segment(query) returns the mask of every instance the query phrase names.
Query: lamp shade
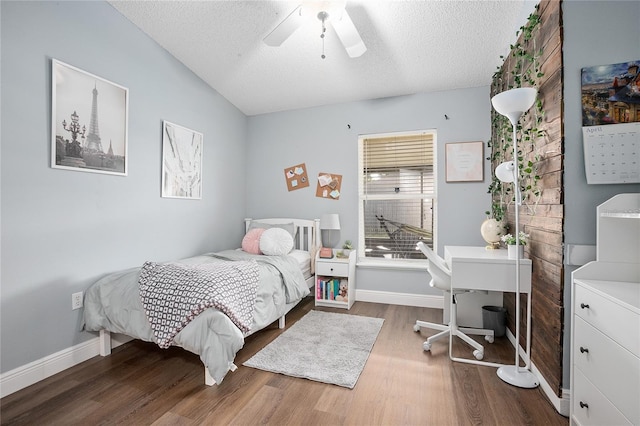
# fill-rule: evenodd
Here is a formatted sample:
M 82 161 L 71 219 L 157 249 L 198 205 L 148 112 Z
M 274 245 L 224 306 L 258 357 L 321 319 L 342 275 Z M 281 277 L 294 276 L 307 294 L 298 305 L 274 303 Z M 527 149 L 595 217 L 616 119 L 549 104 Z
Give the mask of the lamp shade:
M 320 230 L 340 230 L 340 223 L 338 214 L 323 214 L 320 220 Z
M 515 181 L 515 176 L 514 174 L 515 166 L 513 161 L 508 161 L 500 164 L 495 170 L 495 175 L 501 182 L 508 183 Z
M 532 87 L 512 89 L 495 95 L 491 100 L 493 106 L 497 112 L 509 118 L 512 125 L 516 125 L 517 122 L 521 115 L 531 107 L 535 101 L 537 94 L 537 89 Z

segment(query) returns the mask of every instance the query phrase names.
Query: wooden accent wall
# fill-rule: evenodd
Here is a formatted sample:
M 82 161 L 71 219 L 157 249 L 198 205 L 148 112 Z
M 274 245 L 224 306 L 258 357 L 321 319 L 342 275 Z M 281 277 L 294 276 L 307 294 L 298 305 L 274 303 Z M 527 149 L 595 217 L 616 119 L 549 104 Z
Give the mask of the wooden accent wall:
M 536 152 L 541 157 L 537 165 L 542 196 L 532 215 L 525 206 L 520 208 L 520 224 L 530 236 L 530 241 L 525 250 L 525 256 L 531 259 L 533 264 L 532 287 L 532 332 L 531 359 L 554 391 L 561 397 L 562 390 L 563 328 L 563 229 L 564 217 L 563 194 L 563 103 L 562 30 L 561 5 L 559 0 L 544 0 L 540 3 L 538 13 L 542 19 L 534 39 L 538 50 L 542 45 L 543 53 L 540 59 L 543 75 L 538 84 L 538 98 L 543 101 L 544 119 L 541 127 L 545 132 L 545 137 L 537 140 L 534 151 L 525 154 L 525 160 L 533 159 Z M 526 348 L 526 295 L 521 298 L 521 346 Z M 509 81 L 495 81 L 492 87 L 492 96 L 510 88 Z M 514 66 L 516 59 L 511 55 L 506 58 L 502 68 L 502 74 L 507 77 Z M 510 314 L 515 311 L 515 298 L 513 294 L 505 294 L 505 306 Z M 507 212 L 507 220 L 512 231 L 515 219 L 513 205 Z M 508 315 L 508 326 L 514 333 L 515 323 L 513 315 Z M 532 125 L 524 120 L 520 123 L 526 127 Z

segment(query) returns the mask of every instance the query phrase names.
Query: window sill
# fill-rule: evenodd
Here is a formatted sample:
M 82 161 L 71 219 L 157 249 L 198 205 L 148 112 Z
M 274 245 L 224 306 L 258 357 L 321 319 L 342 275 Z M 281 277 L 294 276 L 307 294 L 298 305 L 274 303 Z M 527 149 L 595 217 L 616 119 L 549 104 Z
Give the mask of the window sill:
M 409 259 L 405 260 L 399 259 L 390 259 L 388 260 L 384 259 L 358 258 L 356 265 L 358 268 L 373 269 L 403 270 L 426 271 L 427 269 L 427 264 L 426 260 Z

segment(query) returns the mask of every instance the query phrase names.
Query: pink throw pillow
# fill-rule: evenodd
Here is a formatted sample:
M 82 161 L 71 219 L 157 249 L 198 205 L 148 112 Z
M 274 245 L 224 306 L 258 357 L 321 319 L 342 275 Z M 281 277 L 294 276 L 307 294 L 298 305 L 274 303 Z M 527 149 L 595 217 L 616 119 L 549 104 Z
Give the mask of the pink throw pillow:
M 260 249 L 260 239 L 265 229 L 256 228 L 248 231 L 243 238 L 241 248 L 242 246 L 242 250 L 248 253 L 260 255 L 262 253 Z

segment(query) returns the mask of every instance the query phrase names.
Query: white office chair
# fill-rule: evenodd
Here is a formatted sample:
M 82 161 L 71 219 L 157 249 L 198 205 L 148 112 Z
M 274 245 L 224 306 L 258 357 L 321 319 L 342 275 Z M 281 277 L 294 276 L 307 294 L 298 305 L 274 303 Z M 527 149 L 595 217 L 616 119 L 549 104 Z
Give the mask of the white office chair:
M 423 344 L 424 351 L 430 351 L 433 342 L 446 336 L 457 336 L 474 348 L 473 354 L 476 359 L 482 360 L 484 356 L 484 347 L 472 339 L 464 333 L 473 334 L 484 335 L 486 340 L 491 344 L 494 340 L 494 331 L 490 330 L 467 328 L 459 328 L 457 324 L 457 312 L 456 299 L 457 295 L 470 292 L 468 290 L 458 289 L 452 292 L 451 285 L 451 273 L 444 260 L 423 242 L 418 242 L 417 246 L 427 258 L 428 262 L 427 269 L 431 276 L 430 286 L 451 293 L 451 304 L 449 324 L 445 325 L 417 320 L 414 326 L 414 331 L 419 332 L 422 326 L 423 327 L 441 331 L 440 332 L 428 338 Z M 452 356 L 451 351 L 451 337 L 450 337 L 449 348 L 450 357 Z

